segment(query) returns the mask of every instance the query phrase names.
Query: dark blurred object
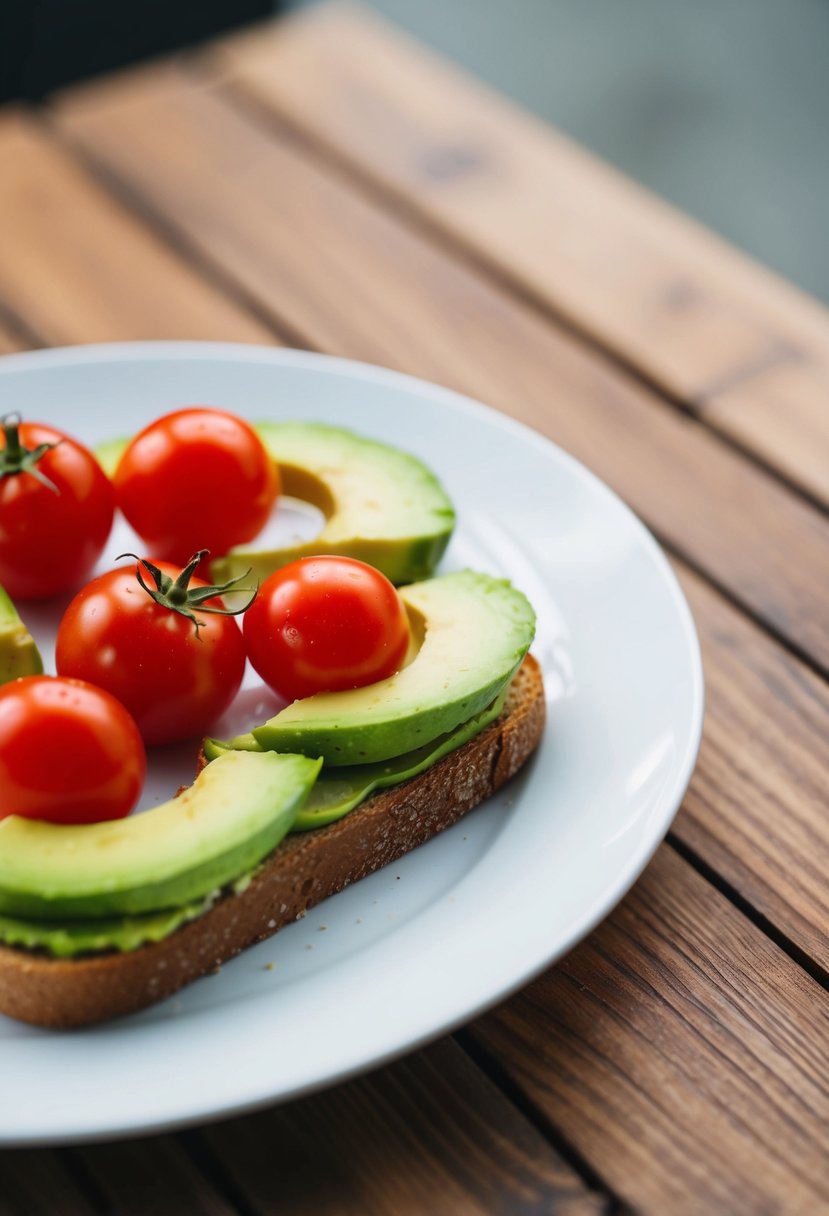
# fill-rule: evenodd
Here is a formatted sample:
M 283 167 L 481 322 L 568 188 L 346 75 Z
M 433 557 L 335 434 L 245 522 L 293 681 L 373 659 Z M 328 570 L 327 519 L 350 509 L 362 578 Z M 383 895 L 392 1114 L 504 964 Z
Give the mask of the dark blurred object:
M 59 0 L 0 0 L 0 102 L 19 97 L 35 99 L 66 83 L 198 41 L 235 26 L 270 15 L 278 6 L 271 0 Z

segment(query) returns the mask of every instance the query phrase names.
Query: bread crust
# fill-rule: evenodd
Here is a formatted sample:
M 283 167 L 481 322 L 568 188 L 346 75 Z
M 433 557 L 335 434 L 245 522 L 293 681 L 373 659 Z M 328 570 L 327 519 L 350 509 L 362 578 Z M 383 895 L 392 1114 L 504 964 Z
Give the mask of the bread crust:
M 0 946 L 0 1012 L 32 1024 L 59 1029 L 87 1025 L 135 1012 L 169 996 L 201 976 L 211 972 L 249 946 L 268 937 L 324 899 L 396 859 L 449 826 L 498 789 L 525 763 L 539 742 L 544 727 L 545 703 L 541 673 L 537 662 L 529 655 L 512 682 L 502 714 L 488 728 L 422 775 L 377 794 L 342 819 L 326 827 L 290 836 L 277 848 L 242 893 L 224 895 L 210 910 L 160 942 L 144 945 L 135 951 L 61 960 L 14 947 Z

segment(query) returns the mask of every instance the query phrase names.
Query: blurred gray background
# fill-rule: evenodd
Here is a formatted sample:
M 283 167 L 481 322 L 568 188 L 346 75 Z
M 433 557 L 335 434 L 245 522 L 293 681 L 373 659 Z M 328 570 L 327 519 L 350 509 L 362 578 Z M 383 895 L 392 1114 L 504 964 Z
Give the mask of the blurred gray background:
M 448 55 L 823 300 L 829 302 L 829 0 L 370 0 L 369 6 Z M 286 7 L 305 7 L 314 0 L 295 0 Z

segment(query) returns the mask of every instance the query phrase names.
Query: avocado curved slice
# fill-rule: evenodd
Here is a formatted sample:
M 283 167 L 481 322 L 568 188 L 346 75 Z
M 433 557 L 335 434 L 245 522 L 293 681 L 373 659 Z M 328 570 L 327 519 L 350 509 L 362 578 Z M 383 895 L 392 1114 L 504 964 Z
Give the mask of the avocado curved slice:
M 260 552 L 246 545 L 211 563 L 212 576 L 222 583 L 250 571 L 261 581 L 273 571 L 303 556 L 334 554 L 355 558 L 376 567 L 397 585 L 430 576 L 443 555 L 455 525 L 455 510 L 437 478 L 418 458 L 391 446 L 324 423 L 279 422 L 257 424 L 256 430 L 279 467 L 285 493 L 312 503 L 323 512 L 326 522 L 316 539 L 286 548 Z
M 206 768 L 191 786 L 175 798 L 147 812 L 119 820 L 70 827 L 11 815 L 0 822 L 0 915 L 43 921 L 96 919 L 178 909 L 234 881 L 261 861 L 286 836 L 321 767 L 321 762 L 296 755 L 230 752 Z
M 0 685 L 19 677 L 41 674 L 43 670 L 42 660 L 35 641 L 21 619 L 13 602 L 4 588 L 0 587 Z
M 214 902 L 212 895 L 179 907 L 156 912 L 102 919 L 38 921 L 0 914 L 0 942 L 30 950 L 41 950 L 57 958 L 114 951 L 129 953 L 145 944 L 163 940 L 183 925 L 203 915 Z M 417 776 L 474 737 L 501 714 L 506 696 L 505 691 L 482 713 L 439 740 L 387 763 L 329 770 L 320 774 L 290 830 L 296 832 L 321 828 L 345 816 L 378 790 L 396 785 Z M 231 749 L 230 745 L 206 739 L 205 751 L 209 759 L 216 759 Z M 237 881 L 245 882 L 246 874 Z
M 384 762 L 346 767 L 323 768 L 302 809 L 297 816 L 291 829 L 292 833 L 323 827 L 345 816 L 375 792 L 401 783 L 423 773 L 441 759 L 473 738 L 500 715 L 507 693 L 506 687 L 488 708 L 454 730 L 419 748 Z M 244 735 L 227 743 L 207 738 L 204 744 L 205 755 L 210 762 L 231 749 L 261 750 L 252 735 Z
M 455 525 L 455 509 L 437 478 L 417 457 L 386 444 L 325 423 L 285 422 L 258 422 L 254 427 L 278 466 L 284 494 L 312 503 L 326 518 L 321 532 L 313 540 L 278 549 L 258 549 L 247 544 L 211 561 L 211 576 L 220 584 L 250 571 L 260 582 L 277 569 L 301 557 L 329 554 L 353 557 L 377 568 L 396 585 L 430 577 L 445 551 Z M 97 446 L 96 457 L 111 477 L 128 442 L 120 438 Z
M 321 693 L 292 703 L 251 734 L 263 749 L 321 757 L 327 766 L 363 765 L 400 756 L 451 731 L 485 709 L 510 681 L 533 640 L 536 616 L 525 596 L 507 581 L 469 570 L 431 578 L 403 589 L 400 594 L 408 611 L 423 625 L 423 643 L 411 662 L 390 678 L 358 689 Z
M 500 715 L 507 694 L 505 688 L 501 695 L 485 710 L 454 730 L 419 748 L 388 761 L 368 765 L 334 768 L 323 770 L 308 799 L 295 821 L 291 831 L 298 832 L 322 827 L 343 817 L 358 806 L 374 792 L 400 784 L 425 772 L 441 759 L 473 738 Z

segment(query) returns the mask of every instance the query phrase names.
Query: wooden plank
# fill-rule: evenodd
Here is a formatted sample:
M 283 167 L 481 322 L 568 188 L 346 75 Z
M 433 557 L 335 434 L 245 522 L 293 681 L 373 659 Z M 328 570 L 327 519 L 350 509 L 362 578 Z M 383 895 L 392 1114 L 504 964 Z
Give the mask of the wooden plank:
M 797 483 L 821 500 L 826 500 L 829 477 L 829 386 L 823 385 L 823 402 L 819 406 L 815 389 L 798 364 L 790 360 L 766 369 L 762 374 L 747 378 L 713 395 L 703 403 L 703 418 L 756 453 L 770 465 L 775 465 L 790 474 Z
M 8 323 L 2 315 L 0 315 L 0 354 L 6 354 L 26 349 L 31 345 L 24 337 L 12 324 Z
M 0 229 L 14 238 L 0 241 L 0 293 L 23 322 L 48 344 L 158 338 L 199 338 L 265 342 L 274 340 L 269 330 L 211 286 L 87 176 L 25 113 L 5 111 L 0 117 Z
M 657 1065 L 648 1068 L 650 1054 L 654 1053 L 654 1042 L 642 1047 L 639 1037 L 641 1023 L 645 1024 L 656 1044 L 670 1042 L 678 1018 L 685 1033 L 681 1046 L 685 1052 L 687 1038 L 695 1047 L 701 1021 L 705 1031 L 711 1034 L 713 1045 L 700 1054 L 688 1054 L 690 1077 L 680 1071 L 681 1082 L 669 1094 L 668 1114 L 680 1123 L 684 1147 L 692 1145 L 696 1152 L 687 1165 L 698 1193 L 706 1199 L 712 1194 L 729 1202 L 736 1187 L 749 1196 L 742 1206 L 721 1206 L 721 1210 L 751 1210 L 748 1205 L 753 1199 L 755 1211 L 762 1206 L 757 1200 L 761 1185 L 767 1182 L 761 1172 L 761 1162 L 770 1155 L 770 1200 L 781 1206 L 780 1197 L 787 1186 L 790 1199 L 804 1210 L 817 1210 L 821 1201 L 811 1177 L 814 1165 L 814 1116 L 798 1107 L 793 1113 L 791 1091 L 783 1084 L 789 1080 L 788 1070 L 796 1066 L 811 1035 L 819 1045 L 820 1024 L 807 1020 L 803 1031 L 801 1003 L 805 1006 L 807 1016 L 812 1002 L 821 998 L 815 985 L 803 989 L 797 985 L 803 981 L 802 975 L 736 914 L 724 900 L 714 896 L 706 885 L 694 876 L 690 898 L 687 879 L 679 880 L 674 868 L 683 864 L 671 857 L 671 865 L 663 876 L 665 883 L 676 882 L 677 892 L 673 903 L 662 893 L 648 905 L 651 927 L 646 950 L 632 950 L 628 944 L 629 921 L 612 943 L 626 946 L 613 954 L 622 964 L 607 981 L 609 992 L 601 994 L 613 1012 L 610 1018 L 591 1016 L 594 1038 L 600 1041 L 614 1031 L 619 1005 L 618 988 L 638 992 L 632 1015 L 640 1017 L 621 1044 L 630 1056 L 632 1076 L 645 1088 L 638 1105 L 634 1104 L 632 1126 L 624 1143 L 611 1142 L 611 1167 L 620 1170 L 622 1157 L 627 1153 L 627 1166 L 637 1165 L 637 1173 L 651 1175 L 656 1163 L 656 1182 L 635 1178 L 630 1185 L 648 1189 L 645 1198 L 653 1210 L 683 1210 L 679 1207 L 668 1209 L 664 1197 L 673 1198 L 679 1182 L 665 1178 L 665 1171 L 673 1165 L 673 1156 L 665 1150 L 666 1167 L 654 1162 L 654 1154 L 663 1152 L 664 1133 L 650 1130 L 650 1139 L 633 1141 L 633 1136 L 641 1133 L 640 1122 L 659 1114 L 659 1103 L 664 1100 L 665 1078 L 673 1080 L 673 1068 L 682 1066 L 658 1053 Z M 607 1129 L 601 1123 L 603 1106 L 600 1085 L 605 1079 L 602 1071 L 592 1088 L 593 1074 L 587 1080 L 589 1102 L 575 1122 L 579 1133 L 578 1145 L 583 1148 L 586 1137 L 584 1126 L 588 1128 L 588 1154 L 599 1170 L 604 1170 Z M 767 950 L 758 952 L 764 980 L 772 973 L 784 991 L 784 996 L 768 998 L 768 984 L 763 990 L 763 1005 L 756 994 L 757 976 L 751 972 L 755 987 L 750 989 L 751 1000 L 739 993 L 739 1002 L 731 991 L 714 1002 L 710 993 L 721 983 L 744 983 L 744 974 L 736 968 L 743 952 L 755 953 L 755 937 L 759 937 Z M 445 356 L 439 340 L 431 341 L 429 328 L 445 325 L 447 318 L 436 308 L 430 317 L 419 297 L 408 341 L 415 344 L 414 362 L 422 344 L 424 361 L 433 358 L 440 364 Z M 762 1101 L 773 1108 L 764 1121 L 757 1121 L 757 1140 L 774 1136 L 776 1145 L 777 1121 L 784 1122 L 796 1115 L 800 1120 L 786 1138 L 780 1137 L 780 1150 L 777 1155 L 769 1154 L 765 1139 L 758 1145 L 743 1123 L 756 1121 L 756 1113 L 752 1103 Z M 738 1166 L 733 1185 L 723 1173 L 730 1146 L 724 1133 L 731 1128 L 731 1116 L 723 1113 L 717 1103 L 727 1100 L 734 1110 L 737 1133 L 733 1138 Z M 789 1140 L 796 1134 L 800 1148 L 799 1153 L 791 1157 L 792 1169 L 802 1173 L 793 1185 L 780 1162 L 780 1153 L 789 1150 Z M 731 1047 L 739 1031 L 745 1045 L 735 1064 L 729 1060 L 720 1078 L 721 1056 L 725 1050 L 720 1036 L 727 1038 L 726 1046 Z M 798 1036 L 795 1046 L 785 1045 L 792 1064 L 779 1064 L 772 1049 L 785 1034 Z M 697 920 L 702 921 L 704 931 L 715 925 L 713 945 L 706 939 L 690 937 L 696 952 L 678 935 L 677 926 L 687 935 L 698 931 Z M 557 1098 L 553 1116 L 557 1125 L 570 1128 L 568 1105 Z M 349 318 L 340 322 L 345 334 L 349 325 L 358 333 L 354 339 L 341 336 L 339 340 L 346 346 L 348 341 L 363 341 L 363 331 L 358 325 L 360 318 Z M 459 325 L 467 297 L 459 287 L 455 315 L 455 342 L 464 331 Z M 366 332 L 378 325 L 379 307 L 372 305 L 361 320 Z M 670 942 L 680 941 L 681 947 L 664 946 L 662 956 L 650 939 L 661 930 Z M 393 322 L 382 333 L 384 340 L 389 341 L 402 360 L 401 348 Z M 516 348 L 518 357 L 509 369 L 513 378 L 521 385 L 523 344 Z M 712 1134 L 695 1132 L 696 1123 L 708 1121 L 719 1134 L 712 1146 Z M 589 980 L 601 971 L 591 959 L 579 982 Z M 807 1098 L 814 1088 L 814 1076 L 823 1061 L 816 1061 L 808 1084 L 803 1086 Z M 716 1168 L 714 1178 L 707 1181 L 701 1177 L 704 1164 L 712 1162 Z M 653 987 L 652 958 L 655 954 L 659 969 L 659 984 Z M 610 1086 L 615 1112 L 621 1108 L 621 1095 Z M 493 304 L 492 335 L 501 319 L 497 306 Z M 562 1051 L 558 1064 L 560 1069 L 575 1057 Z M 510 326 L 502 340 L 509 350 L 514 330 Z M 337 317 L 325 316 L 324 323 L 336 331 Z M 460 362 L 466 376 L 466 365 L 475 362 L 470 356 Z M 541 409 L 538 389 L 534 389 L 535 409 Z M 400 247 L 392 241 L 388 252 L 393 255 Z M 435 269 L 427 258 L 424 275 Z M 613 1060 L 604 1064 L 610 1072 L 616 1061 L 615 1052 Z M 491 304 L 491 297 L 483 296 L 483 309 Z M 641 1069 L 638 1050 L 647 1054 Z M 397 269 L 405 279 L 408 274 L 404 258 L 403 270 Z M 649 999 L 641 1000 L 641 991 L 649 991 Z M 561 971 L 566 980 L 568 974 L 568 962 Z M 692 1025 L 687 1029 L 681 1018 L 688 1018 Z M 547 382 L 549 394 L 550 368 L 547 364 Z M 717 966 L 703 962 L 713 957 Z M 550 1084 L 545 1066 L 544 1084 Z M 609 376 L 608 381 L 612 387 L 616 381 Z M 362 306 L 363 300 L 358 294 L 357 303 Z M 564 1078 L 571 1076 L 564 1067 Z M 687 875 L 687 867 L 682 866 L 682 873 Z M 318 246 L 310 245 L 316 255 Z M 691 928 L 685 922 L 692 917 Z M 701 1012 L 713 1009 L 713 1015 Z M 337 1121 L 337 1129 L 346 1120 Z M 711 1118 L 712 1106 L 717 1117 Z M 725 981 L 717 972 L 722 969 Z M 442 280 L 438 278 L 438 295 Z M 760 1031 L 754 1024 L 759 1019 Z M 683 1177 L 687 1186 L 688 1172 Z M 591 1050 L 599 1050 L 592 1042 Z M 616 995 L 616 1005 L 610 998 Z M 330 260 L 336 264 L 336 255 Z M 386 231 L 381 229 L 378 238 Z
M 829 820 L 825 808 L 829 783 L 829 686 L 783 649 L 770 643 L 766 635 L 687 569 L 677 568 L 700 633 L 706 677 L 706 725 L 699 762 L 674 829 L 675 834 L 814 961 L 829 974 Z
M 56 1216 L 95 1216 L 96 1209 L 81 1193 L 57 1153 L 51 1150 L 5 1150 L 0 1155 L 0 1216 Z
M 430 1211 L 458 1216 L 490 1216 L 494 1212 L 509 1212 L 511 1216 L 554 1211 L 565 1216 L 586 1216 L 610 1210 L 606 1198 L 591 1192 L 453 1042 L 448 1040 L 364 1078 L 281 1108 L 221 1125 L 203 1135 L 255 1213 L 279 1212 L 281 1216 L 416 1216 Z
M 473 1036 L 600 1172 L 604 1181 L 639 1212 L 680 1216 L 714 1212 L 753 1216 L 761 1212 L 811 1213 L 826 1210 L 829 1198 L 825 1135 L 829 1113 L 829 996 L 665 845 L 637 886 L 605 924 L 558 966 L 505 1005 L 472 1026 Z
M 595 157 L 357 6 L 338 3 L 317 7 L 219 46 L 213 62 L 300 129 L 406 203 L 654 381 L 689 403 L 718 403 L 720 390 L 747 379 L 744 411 L 729 410 L 731 432 L 829 503 L 829 438 L 825 426 L 829 379 L 829 311 Z M 773 418 L 751 405 L 764 380 L 760 368 L 775 373 L 784 366 L 787 392 Z M 821 447 L 804 469 L 800 463 L 799 428 L 804 414 Z
M 122 1216 L 178 1216 L 184 1212 L 189 1216 L 236 1216 L 236 1208 L 226 1201 L 193 1163 L 174 1137 L 160 1137 L 155 1139 L 122 1141 L 85 1147 L 75 1150 L 82 1159 L 107 1205 L 106 1210 Z
M 818 664 L 829 669 L 829 561 L 829 521 L 700 426 L 560 331 L 472 268 L 458 262 L 316 162 L 308 152 L 224 103 L 216 93 L 169 68 L 148 70 L 66 95 L 56 108 L 60 128 L 174 226 L 275 316 L 286 317 L 311 345 L 430 377 L 479 397 L 548 434 L 605 478 L 673 546 Z

